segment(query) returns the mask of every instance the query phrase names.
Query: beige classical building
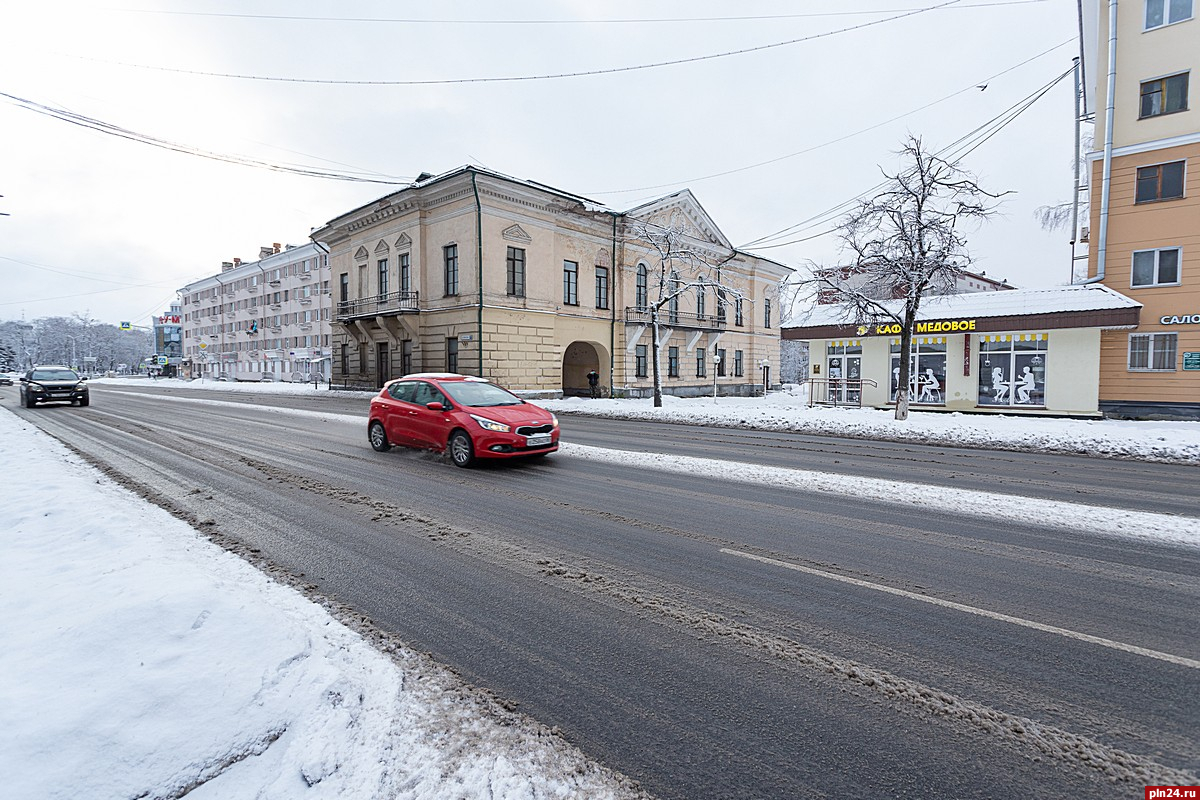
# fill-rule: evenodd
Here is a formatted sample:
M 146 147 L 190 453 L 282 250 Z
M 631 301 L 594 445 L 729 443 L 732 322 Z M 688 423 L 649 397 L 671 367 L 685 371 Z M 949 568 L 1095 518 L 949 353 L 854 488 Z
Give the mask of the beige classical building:
M 1200 111 L 1191 107 L 1190 70 L 1200 64 L 1200 27 L 1192 0 L 1093 0 L 1088 5 L 1098 25 L 1093 61 L 1085 51 L 1088 77 L 1095 82 L 1096 153 L 1091 153 L 1089 282 L 1100 282 L 1143 304 L 1139 325 L 1134 330 L 1105 332 L 1102 337 L 1100 403 L 1106 413 L 1122 416 L 1200 416 Z
M 681 395 L 708 393 L 750 394 L 779 372 L 778 287 L 790 268 L 735 249 L 688 190 L 624 212 L 611 210 L 580 196 L 470 165 L 437 176 L 423 175 L 412 185 L 337 217 L 310 235 L 329 251 L 334 307 L 332 338 L 334 383 L 374 387 L 407 373 L 444 371 L 480 375 L 516 390 L 554 395 L 586 393 L 591 369 L 600 375 L 601 392 L 643 397 L 652 390 L 653 358 L 659 352 L 663 392 Z M 689 256 L 667 263 L 666 281 L 655 280 L 664 259 L 643 235 L 646 228 L 674 230 L 673 246 Z M 662 306 L 657 350 L 654 345 L 651 307 L 667 296 L 675 297 Z
M 221 272 L 192 283 L 179 290 L 183 346 L 182 374 L 187 377 L 250 381 L 308 382 L 313 380 L 328 381 L 330 365 L 330 284 L 327 254 L 312 242 L 283 248 L 278 244 L 260 248 L 259 260 L 252 262 L 233 261 L 223 263 Z

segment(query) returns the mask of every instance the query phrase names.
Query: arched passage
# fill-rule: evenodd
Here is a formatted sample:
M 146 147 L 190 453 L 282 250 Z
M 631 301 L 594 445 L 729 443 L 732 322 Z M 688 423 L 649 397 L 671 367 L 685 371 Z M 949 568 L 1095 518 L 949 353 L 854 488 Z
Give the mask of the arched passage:
M 595 370 L 600 376 L 600 384 L 603 395 L 607 396 L 610 376 L 608 350 L 601 345 L 592 342 L 576 341 L 568 345 L 564 352 L 562 368 L 563 396 L 588 396 L 590 392 L 587 377 L 588 371 Z

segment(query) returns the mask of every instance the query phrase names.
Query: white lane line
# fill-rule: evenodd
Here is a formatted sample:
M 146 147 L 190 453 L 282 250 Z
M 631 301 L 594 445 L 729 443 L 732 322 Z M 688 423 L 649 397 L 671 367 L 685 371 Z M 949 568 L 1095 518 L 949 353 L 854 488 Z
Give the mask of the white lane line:
M 727 548 L 721 548 L 720 552 L 841 582 L 979 616 L 1102 646 L 1128 653 L 1156 659 L 1194 669 L 1200 669 L 1200 661 L 1045 624 L 1030 620 L 937 598 L 800 565 Z
M 896 504 L 917 518 L 931 510 L 975 516 L 995 522 L 1010 521 L 1017 524 L 1200 547 L 1200 518 L 1082 504 L 952 487 L 703 458 L 636 452 L 562 443 L 560 453 L 616 464 L 681 473 L 723 481 L 734 481 L 762 486 L 775 486 L 822 494 L 832 494 Z

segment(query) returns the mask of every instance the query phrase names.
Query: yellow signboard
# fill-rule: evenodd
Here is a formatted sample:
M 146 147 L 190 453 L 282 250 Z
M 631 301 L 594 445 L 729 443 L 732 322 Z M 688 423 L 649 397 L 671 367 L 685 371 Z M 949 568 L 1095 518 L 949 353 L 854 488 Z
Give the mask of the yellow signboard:
M 967 332 L 976 331 L 976 319 L 964 319 L 962 320 L 954 320 L 919 322 L 915 324 L 914 334 L 925 334 Z M 861 336 L 870 335 L 896 335 L 902 333 L 902 326 L 898 323 L 885 323 L 866 326 L 859 326 L 856 333 Z

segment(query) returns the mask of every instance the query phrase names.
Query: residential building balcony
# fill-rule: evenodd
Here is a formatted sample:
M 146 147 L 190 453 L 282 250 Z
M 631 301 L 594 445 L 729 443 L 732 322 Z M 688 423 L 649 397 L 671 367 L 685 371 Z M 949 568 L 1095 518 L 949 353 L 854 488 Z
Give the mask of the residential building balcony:
M 664 309 L 659 312 L 659 324 L 666 327 L 702 330 L 724 330 L 727 326 L 726 316 L 712 314 L 701 315 L 691 312 L 685 312 L 681 311 L 672 313 L 669 309 Z M 625 311 L 625 323 L 631 325 L 649 325 L 653 322 L 651 312 L 649 308 L 627 307 Z
M 365 298 L 343 301 L 337 304 L 336 318 L 340 323 L 358 318 L 373 317 L 381 315 L 419 312 L 419 293 L 414 291 L 399 291 Z

